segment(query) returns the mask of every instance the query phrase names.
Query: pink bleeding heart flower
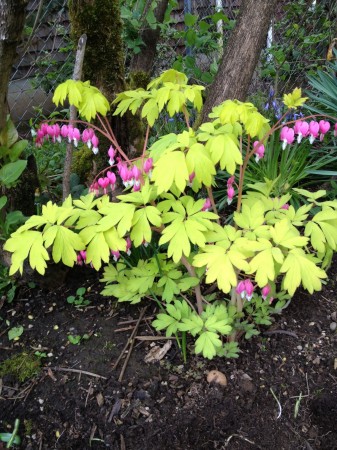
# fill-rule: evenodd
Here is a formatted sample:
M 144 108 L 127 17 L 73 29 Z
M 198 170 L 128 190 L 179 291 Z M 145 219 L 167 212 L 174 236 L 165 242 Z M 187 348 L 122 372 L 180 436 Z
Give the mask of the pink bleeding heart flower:
M 143 165 L 143 169 L 146 174 L 147 174 L 152 171 L 153 167 L 153 159 L 151 158 L 149 158 L 145 160 Z
M 233 186 L 230 185 L 227 189 L 227 204 L 229 205 L 231 204 L 235 194 L 235 190 L 234 190 Z
M 287 203 L 283 205 L 282 204 L 281 209 L 288 210 L 290 205 Z
M 125 164 L 119 164 L 121 165 L 117 165 L 119 170 L 119 174 L 122 180 L 124 185 L 127 187 L 129 179 L 129 171 Z
M 78 128 L 74 128 L 73 131 L 73 138 L 74 146 L 76 147 L 78 146 L 78 142 L 79 142 L 81 138 L 81 134 Z
M 139 180 L 141 175 L 141 171 L 140 170 L 137 166 L 133 166 L 131 170 L 132 174 L 132 178 L 134 178 L 134 180 Z
M 311 121 L 309 124 L 309 142 L 312 144 L 317 137 L 318 137 L 319 133 L 319 123 L 315 121 Z
M 259 143 L 259 141 L 255 141 L 253 145 L 255 152 L 255 158 L 256 162 L 257 162 L 264 157 L 265 150 L 265 146 L 264 145 Z
M 133 185 L 133 191 L 135 192 L 140 191 L 141 187 L 141 184 L 139 180 L 134 180 Z
M 108 171 L 106 175 L 108 179 L 111 186 L 114 187 L 116 182 L 116 176 L 113 172 L 109 171 Z
M 131 254 L 132 241 L 131 241 L 130 237 L 127 237 L 126 240 L 126 252 L 129 257 Z
M 251 300 L 253 296 L 254 286 L 250 279 L 246 279 L 244 283 L 245 283 L 246 298 L 249 302 Z
M 229 187 L 233 185 L 235 180 L 235 179 L 234 175 L 230 177 L 227 181 L 227 187 Z
M 52 124 L 53 134 L 53 142 L 57 142 L 56 141 L 60 143 L 61 142 L 60 127 L 58 124 L 54 124 L 53 126 Z
M 236 287 L 235 292 L 240 295 L 242 299 L 245 298 L 245 281 L 240 281 Z
M 98 183 L 96 182 L 95 182 L 90 185 L 89 192 L 94 193 L 95 196 L 98 196 L 99 194 L 99 189 L 100 187 Z
M 324 120 L 320 120 L 319 123 L 320 140 L 321 142 L 324 138 L 324 135 L 330 130 L 330 126 L 331 126 L 329 122 Z
M 212 206 L 211 201 L 208 197 L 205 201 L 201 210 L 204 211 L 208 211 L 211 207 Z
M 68 136 L 68 125 L 64 125 L 66 124 L 62 125 L 60 132 L 62 137 L 65 138 Z
M 97 154 L 99 150 L 98 151 L 99 140 L 96 135 L 93 135 L 91 139 L 92 146 L 92 150 L 94 154 Z
M 305 121 L 299 120 L 298 120 L 295 122 L 294 129 L 295 134 L 297 134 L 297 142 L 299 143 L 301 142 L 303 138 L 307 136 L 309 132 L 309 123 Z
M 98 180 L 98 184 L 103 190 L 104 194 L 107 194 L 107 188 L 110 184 L 110 182 L 109 178 L 105 177 L 106 178 L 99 178 Z
M 118 261 L 120 257 L 120 253 L 119 251 L 115 251 L 111 250 L 111 255 L 112 255 L 115 262 L 117 262 Z
M 281 129 L 280 138 L 282 142 L 282 147 L 283 151 L 285 149 L 287 145 L 289 145 L 293 143 L 295 138 L 294 137 L 294 129 L 286 126 L 285 126 Z
M 116 150 L 111 146 L 110 146 L 108 150 L 109 161 L 108 159 L 108 161 L 110 166 L 113 166 L 115 161 Z
M 263 287 L 261 291 L 262 295 L 262 298 L 265 300 L 267 298 L 271 291 L 271 287 L 268 285 L 267 285 Z

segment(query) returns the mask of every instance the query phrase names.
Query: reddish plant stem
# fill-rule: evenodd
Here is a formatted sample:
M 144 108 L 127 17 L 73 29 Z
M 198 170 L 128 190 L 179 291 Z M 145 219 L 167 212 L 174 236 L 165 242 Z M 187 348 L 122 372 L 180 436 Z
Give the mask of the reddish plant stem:
M 210 199 L 213 211 L 217 216 L 218 214 L 218 213 L 214 199 L 212 188 L 211 186 L 209 187 L 207 187 L 207 191 L 209 199 Z M 220 217 L 219 219 L 218 217 L 217 222 L 220 226 L 221 225 L 220 221 Z

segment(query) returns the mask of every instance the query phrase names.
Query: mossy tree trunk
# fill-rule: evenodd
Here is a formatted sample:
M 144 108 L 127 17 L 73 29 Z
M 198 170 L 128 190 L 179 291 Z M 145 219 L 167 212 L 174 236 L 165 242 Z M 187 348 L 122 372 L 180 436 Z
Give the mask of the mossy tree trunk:
M 16 49 L 21 40 L 25 17 L 25 11 L 28 0 L 1 0 L 0 3 L 0 130 L 2 130 L 5 124 L 8 111 L 7 104 L 7 97 L 8 85 L 14 61 L 16 57 Z
M 88 80 L 102 91 L 109 101 L 113 100 L 116 92 L 121 92 L 124 88 L 124 57 L 123 44 L 121 35 L 122 29 L 122 22 L 120 16 L 120 4 L 119 0 L 69 0 L 69 10 L 71 22 L 71 31 L 73 40 L 76 44 L 83 33 L 87 35 L 87 40 L 85 56 L 83 68 L 83 79 Z
M 125 83 L 124 52 L 122 37 L 122 21 L 120 15 L 120 0 L 69 0 L 68 3 L 71 22 L 71 31 L 72 39 L 76 45 L 81 35 L 86 34 L 87 38 L 82 77 L 83 81 L 90 80 L 91 84 L 99 88 L 111 103 L 117 94 L 126 89 Z M 129 133 L 126 121 L 112 116 L 110 121 L 117 140 L 123 149 L 127 152 L 129 147 Z M 101 137 L 100 140 L 101 156 L 97 155 L 94 160 L 93 176 L 106 165 L 107 160 L 105 151 L 110 145 L 106 139 Z

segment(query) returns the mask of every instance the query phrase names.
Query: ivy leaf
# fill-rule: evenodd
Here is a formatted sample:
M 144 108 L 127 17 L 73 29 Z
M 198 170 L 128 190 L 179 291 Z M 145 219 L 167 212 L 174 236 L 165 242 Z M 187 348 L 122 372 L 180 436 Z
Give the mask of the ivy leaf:
M 321 269 L 314 263 L 320 261 L 311 255 L 306 254 L 303 249 L 295 248 L 290 250 L 279 272 L 286 274 L 283 280 L 282 288 L 287 290 L 291 296 L 292 296 L 301 283 L 305 289 L 307 289 L 311 294 L 315 291 L 321 290 L 321 279 L 326 278 L 327 276 L 324 270 Z
M 217 353 L 217 349 L 221 347 L 222 343 L 217 333 L 210 331 L 204 331 L 198 338 L 195 343 L 195 350 L 196 354 L 201 353 L 205 358 L 212 359 Z

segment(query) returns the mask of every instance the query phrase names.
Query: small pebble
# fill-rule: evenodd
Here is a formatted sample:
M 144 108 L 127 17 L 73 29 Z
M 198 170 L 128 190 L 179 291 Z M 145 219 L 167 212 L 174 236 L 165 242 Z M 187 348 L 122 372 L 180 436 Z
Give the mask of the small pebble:
M 331 331 L 335 331 L 337 327 L 337 323 L 335 322 L 331 322 L 330 325 L 330 329 Z
M 296 347 L 298 348 L 297 349 L 300 351 L 304 348 L 300 345 Z
M 225 375 L 221 372 L 217 370 L 213 370 L 209 372 L 207 376 L 207 382 L 210 383 L 214 383 L 212 382 L 219 384 L 223 386 L 227 386 L 227 379 Z

